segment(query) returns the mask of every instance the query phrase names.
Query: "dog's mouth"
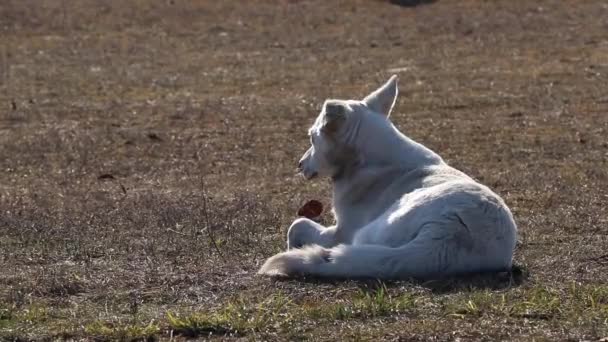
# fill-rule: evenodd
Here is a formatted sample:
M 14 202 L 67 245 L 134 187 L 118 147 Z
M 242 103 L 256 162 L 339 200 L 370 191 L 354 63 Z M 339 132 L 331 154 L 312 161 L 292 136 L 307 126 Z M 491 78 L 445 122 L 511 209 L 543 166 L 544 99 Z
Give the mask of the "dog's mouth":
M 317 177 L 318 175 L 318 173 L 316 172 L 314 172 L 310 174 L 303 174 L 306 180 L 311 180 Z
M 300 164 L 299 167 L 297 169 L 297 173 L 304 177 L 306 180 L 310 180 L 317 177 L 318 176 L 318 172 L 307 172 Z
M 298 175 L 299 174 L 307 180 L 310 180 L 317 177 L 318 175 L 318 173 L 316 172 L 308 173 L 303 170 L 299 169 L 297 171 Z

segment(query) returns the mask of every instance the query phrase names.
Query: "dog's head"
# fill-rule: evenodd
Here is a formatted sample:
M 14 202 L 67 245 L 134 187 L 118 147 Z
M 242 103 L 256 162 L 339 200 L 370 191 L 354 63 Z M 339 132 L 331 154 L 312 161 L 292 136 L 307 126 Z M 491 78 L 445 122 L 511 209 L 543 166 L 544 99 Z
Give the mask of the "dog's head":
M 355 100 L 326 100 L 319 115 L 308 132 L 310 137 L 311 145 L 300 160 L 298 168 L 305 178 L 310 179 L 317 177 L 327 177 L 338 178 L 351 168 L 361 163 L 365 155 L 363 144 L 373 144 L 374 137 L 369 136 L 378 130 L 372 129 L 376 126 L 388 125 L 388 119 L 397 97 L 397 76 L 392 76 L 385 84 L 370 94 L 361 101 Z

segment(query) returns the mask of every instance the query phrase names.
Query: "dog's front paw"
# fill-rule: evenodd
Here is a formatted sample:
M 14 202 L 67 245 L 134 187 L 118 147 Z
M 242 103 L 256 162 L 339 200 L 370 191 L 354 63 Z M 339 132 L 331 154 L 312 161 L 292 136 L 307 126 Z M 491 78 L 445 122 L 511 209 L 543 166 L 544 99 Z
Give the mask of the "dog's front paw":
M 289 250 L 302 247 L 308 244 L 315 244 L 315 235 L 318 235 L 317 230 L 315 227 L 315 223 L 311 220 L 306 218 L 298 218 L 293 222 L 288 231 L 287 242 L 287 249 Z

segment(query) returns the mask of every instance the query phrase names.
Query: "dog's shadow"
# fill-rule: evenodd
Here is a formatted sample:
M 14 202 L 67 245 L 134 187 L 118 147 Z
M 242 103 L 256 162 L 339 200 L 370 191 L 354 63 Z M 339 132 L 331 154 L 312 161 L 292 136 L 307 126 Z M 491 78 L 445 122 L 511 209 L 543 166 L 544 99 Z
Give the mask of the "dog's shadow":
M 306 276 L 308 277 L 287 278 L 285 279 L 277 278 L 277 280 L 296 281 L 312 284 L 329 284 L 338 286 L 347 282 L 355 285 L 365 292 L 370 291 L 374 291 L 382 287 L 392 288 L 406 284 L 425 288 L 437 294 L 486 289 L 491 290 L 506 290 L 512 288 L 518 287 L 523 284 L 528 280 L 530 275 L 528 271 L 525 267 L 517 265 L 513 265 L 510 271 L 475 273 L 430 280 L 415 279 L 382 281 L 373 278 L 339 279 L 332 279 Z
M 429 280 L 425 281 L 419 280 L 414 280 L 414 282 L 423 287 L 429 289 L 434 293 L 449 293 L 470 290 L 481 290 L 485 289 L 492 290 L 503 290 L 518 287 L 526 282 L 529 278 L 529 273 L 527 269 L 522 266 L 517 265 L 513 265 L 510 271 L 496 272 L 488 272 L 468 274 L 441 279 Z
M 407 7 L 415 7 L 421 5 L 426 5 L 431 4 L 437 1 L 438 0 L 390 0 L 390 3 L 398 6 Z

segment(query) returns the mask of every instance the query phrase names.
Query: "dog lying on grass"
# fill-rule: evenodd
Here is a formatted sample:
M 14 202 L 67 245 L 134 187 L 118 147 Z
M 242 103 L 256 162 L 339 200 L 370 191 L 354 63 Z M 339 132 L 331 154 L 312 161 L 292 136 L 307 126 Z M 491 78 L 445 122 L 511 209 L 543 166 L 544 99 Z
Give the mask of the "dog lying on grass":
M 381 87 L 362 100 L 327 100 L 315 122 L 309 130 L 311 146 L 300 160 L 299 169 L 305 178 L 331 177 L 333 188 L 333 208 L 337 225 L 325 227 L 309 219 L 299 217 L 289 228 L 287 240 L 288 250 L 269 258 L 259 270 L 260 274 L 275 276 L 291 276 L 308 275 L 336 278 L 370 277 L 382 279 L 421 278 L 436 278 L 466 273 L 510 270 L 517 231 L 513 216 L 501 197 L 463 173 L 449 166 L 435 152 L 403 135 L 390 121 L 389 117 L 398 95 L 397 77 L 393 76 Z

